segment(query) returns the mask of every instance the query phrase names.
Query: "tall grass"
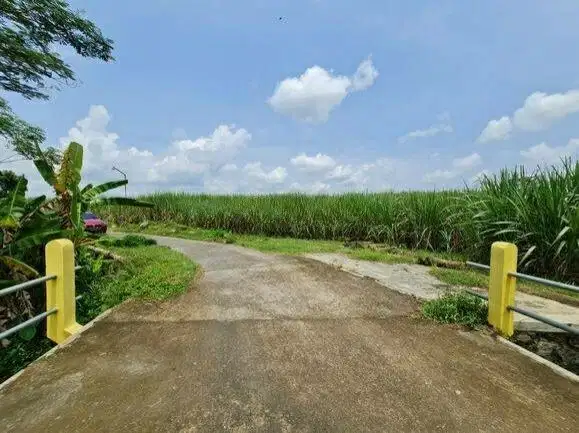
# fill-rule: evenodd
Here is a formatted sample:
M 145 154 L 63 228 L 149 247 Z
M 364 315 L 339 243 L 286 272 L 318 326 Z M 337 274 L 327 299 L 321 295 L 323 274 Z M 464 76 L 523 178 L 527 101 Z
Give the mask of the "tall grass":
M 217 195 L 174 193 L 157 193 L 143 198 L 157 205 L 152 209 L 110 207 L 99 210 L 113 223 L 139 223 L 145 220 L 176 223 L 199 228 L 222 229 L 240 233 L 313 239 L 362 240 L 436 251 L 450 251 L 467 253 L 470 259 L 487 262 L 491 243 L 498 240 L 514 242 L 519 246 L 521 267 L 536 274 L 550 276 L 575 282 L 579 281 L 579 163 L 567 160 L 560 166 L 527 174 L 523 168 L 502 171 L 497 175 L 483 177 L 478 188 L 465 190 L 368 193 L 352 193 L 337 195 L 278 194 L 274 195 Z

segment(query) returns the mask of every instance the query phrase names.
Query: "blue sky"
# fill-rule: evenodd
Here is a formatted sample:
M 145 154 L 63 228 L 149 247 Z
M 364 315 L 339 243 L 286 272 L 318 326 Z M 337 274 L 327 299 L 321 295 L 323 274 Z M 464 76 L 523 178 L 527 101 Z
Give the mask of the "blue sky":
M 550 164 L 565 156 L 579 155 L 579 26 L 579 2 L 571 0 L 537 1 L 383 1 L 308 0 L 274 1 L 261 0 L 233 1 L 142 0 L 138 3 L 105 0 L 71 1 L 74 8 L 82 8 L 115 43 L 115 63 L 107 64 L 78 58 L 67 48 L 61 52 L 77 72 L 79 84 L 55 93 L 50 101 L 25 101 L 14 95 L 6 95 L 16 113 L 47 130 L 48 144 L 62 146 L 72 139 L 85 145 L 85 178 L 90 181 L 109 180 L 113 164 L 127 171 L 131 193 L 173 190 L 224 192 L 260 192 L 297 190 L 305 192 L 454 187 L 469 183 L 482 171 L 494 172 L 504 166 Z M 32 190 L 44 188 L 28 163 L 15 163 L 12 168 L 30 176 Z

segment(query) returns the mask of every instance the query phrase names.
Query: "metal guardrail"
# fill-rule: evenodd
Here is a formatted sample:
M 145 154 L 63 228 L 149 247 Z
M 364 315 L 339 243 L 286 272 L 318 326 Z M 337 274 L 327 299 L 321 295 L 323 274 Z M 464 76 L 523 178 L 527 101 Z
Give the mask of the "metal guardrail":
M 8 337 L 30 326 L 42 321 L 49 316 L 57 313 L 59 308 L 52 308 L 47 311 L 39 314 L 0 333 L 0 340 Z M 48 275 L 43 277 L 42 277 L 14 285 L 4 289 L 0 290 L 0 297 L 2 297 L 16 292 L 40 285 L 48 281 L 54 280 L 58 277 L 55 275 Z M 73 267 L 75 272 L 83 267 L 82 266 Z M 81 299 L 82 295 L 81 295 L 75 297 L 76 302 Z
M 579 293 L 579 287 L 569 284 L 559 282 L 551 280 L 541 278 L 530 275 L 525 274 L 516 272 L 509 272 L 509 275 L 516 278 L 534 282 L 548 286 L 570 291 L 577 293 Z
M 506 305 L 506 310 L 513 311 L 541 322 L 575 335 L 579 335 L 579 327 L 575 327 L 549 318 L 519 307 L 512 305 Z M 537 277 L 513 271 L 503 273 L 512 278 L 525 280 L 576 293 L 579 293 L 579 287 L 573 285 Z M 474 262 L 466 261 L 467 266 L 478 269 L 488 271 L 492 270 L 490 266 Z M 472 295 L 488 300 L 490 296 L 471 290 L 466 290 L 466 292 Z

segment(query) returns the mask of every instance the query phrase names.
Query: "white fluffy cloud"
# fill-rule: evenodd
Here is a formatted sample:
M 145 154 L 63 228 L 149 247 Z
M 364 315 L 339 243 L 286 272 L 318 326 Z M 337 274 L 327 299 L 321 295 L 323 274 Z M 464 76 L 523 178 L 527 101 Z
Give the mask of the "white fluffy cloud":
M 482 159 L 478 153 L 474 153 L 462 158 L 457 158 L 453 160 L 453 168 L 464 171 L 471 169 L 481 164 Z
M 287 176 L 287 170 L 283 167 L 279 166 L 269 172 L 263 170 L 261 162 L 247 163 L 243 169 L 243 171 L 248 174 L 248 176 L 264 181 L 268 183 L 283 183 Z
M 452 160 L 452 169 L 437 169 L 424 175 L 423 180 L 428 183 L 433 183 L 450 180 L 462 176 L 471 171 L 482 163 L 482 157 L 477 153 L 471 153 L 473 154 L 460 158 L 456 158 Z
M 336 165 L 335 160 L 331 157 L 327 155 L 319 153 L 314 156 L 307 156 L 304 152 L 295 157 L 290 160 L 291 164 L 305 171 L 312 172 L 316 172 L 328 170 Z
M 487 125 L 480 135 L 477 140 L 480 143 L 484 143 L 492 141 L 504 140 L 510 137 L 513 128 L 512 123 L 509 117 L 505 116 L 497 120 L 493 120 L 489 121 Z
M 221 151 L 225 149 L 239 149 L 244 148 L 251 139 L 251 135 L 244 129 L 233 130 L 234 126 L 221 125 L 218 126 L 210 137 L 201 137 L 194 140 L 187 139 L 176 141 L 175 145 L 180 151 L 197 150 L 211 152 Z
M 278 83 L 272 96 L 267 101 L 273 110 L 281 114 L 290 116 L 296 119 L 312 123 L 322 123 L 327 121 L 332 110 L 339 106 L 346 96 L 352 92 L 364 90 L 372 86 L 378 75 L 378 71 L 373 65 L 372 61 L 369 57 L 361 63 L 352 77 L 336 75 L 329 71 L 317 65 L 309 68 L 300 76 L 287 78 Z
M 419 138 L 425 138 L 435 136 L 444 133 L 451 133 L 454 131 L 452 126 L 450 123 L 450 115 L 446 112 L 438 116 L 440 123 L 436 124 L 424 129 L 419 129 L 408 133 L 398 138 L 398 143 L 405 143 L 411 140 Z
M 579 139 L 572 139 L 564 146 L 550 146 L 543 142 L 520 152 L 527 163 L 535 165 L 556 164 L 566 157 L 579 157 Z
M 514 128 L 525 131 L 538 131 L 547 129 L 559 120 L 571 114 L 579 112 L 579 89 L 573 89 L 563 93 L 548 94 L 543 92 L 535 92 L 528 96 L 525 100 L 522 107 L 517 109 L 513 114 L 511 118 L 504 116 L 497 120 L 491 120 L 487 125 L 477 140 L 481 143 L 498 140 L 503 140 L 509 137 Z
M 579 112 L 579 90 L 571 90 L 565 93 L 548 94 L 541 92 L 536 92 L 527 97 L 522 107 L 516 110 L 513 116 L 513 122 L 515 126 L 523 130 L 534 131 L 546 129 L 559 119 L 563 118 L 570 114 Z
M 425 182 L 432 183 L 443 180 L 448 180 L 452 179 L 457 176 L 457 172 L 446 170 L 437 169 L 437 170 L 428 173 L 424 175 L 423 179 Z

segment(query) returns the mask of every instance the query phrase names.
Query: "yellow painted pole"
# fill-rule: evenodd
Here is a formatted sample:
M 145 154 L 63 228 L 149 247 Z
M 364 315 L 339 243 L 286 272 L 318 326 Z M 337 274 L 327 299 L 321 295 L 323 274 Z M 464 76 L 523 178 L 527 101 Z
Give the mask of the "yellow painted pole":
M 59 344 L 63 342 L 70 336 L 79 332 L 82 327 L 76 321 L 75 279 L 74 262 L 74 247 L 72 242 L 67 239 L 58 239 L 50 242 L 45 246 L 46 264 L 46 275 L 56 275 L 55 279 L 46 282 L 46 293 L 47 311 L 53 308 L 57 308 L 57 312 L 47 317 L 47 337 Z
M 489 307 L 488 316 L 488 321 L 490 325 L 494 327 L 497 332 L 506 337 L 512 336 L 514 332 L 514 313 L 506 307 L 514 305 L 516 285 L 516 278 L 508 275 L 509 272 L 516 272 L 517 268 L 517 248 L 514 244 L 503 242 L 496 242 L 492 244 L 491 251 L 488 303 Z

